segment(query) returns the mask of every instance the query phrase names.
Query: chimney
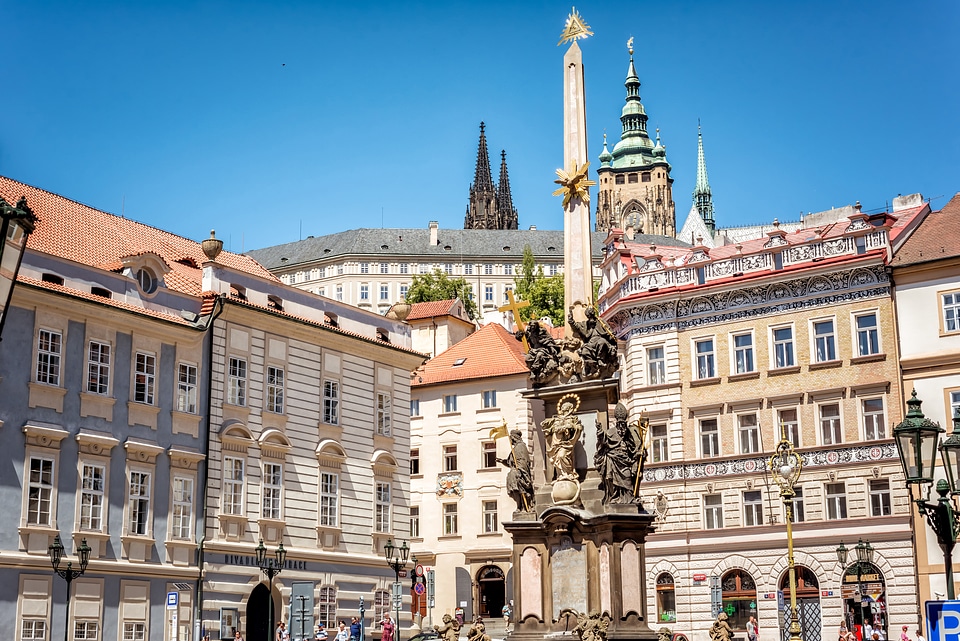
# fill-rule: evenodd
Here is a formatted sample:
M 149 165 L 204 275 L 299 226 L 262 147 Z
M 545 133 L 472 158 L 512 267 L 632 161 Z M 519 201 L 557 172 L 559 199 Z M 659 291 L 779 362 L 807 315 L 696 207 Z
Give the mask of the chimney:
M 537 231 L 537 229 L 536 225 L 530 225 L 529 227 L 529 231 Z
M 430 233 L 430 245 L 433 246 L 437 245 L 439 243 L 438 236 L 438 232 L 439 226 L 437 221 L 430 221 L 428 225 Z

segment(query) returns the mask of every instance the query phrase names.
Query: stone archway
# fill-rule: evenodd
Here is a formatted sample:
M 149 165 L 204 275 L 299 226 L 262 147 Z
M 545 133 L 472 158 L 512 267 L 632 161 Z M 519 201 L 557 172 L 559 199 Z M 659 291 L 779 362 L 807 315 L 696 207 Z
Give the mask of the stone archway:
M 477 572 L 476 579 L 478 588 L 477 601 L 478 614 L 485 619 L 490 619 L 502 616 L 502 609 L 506 601 L 506 591 L 505 576 L 502 569 L 495 565 L 484 566 Z
M 273 626 L 269 620 L 269 604 L 271 596 L 267 585 L 261 582 L 256 585 L 251 592 L 247 601 L 246 612 L 246 619 L 247 631 L 240 631 L 246 641 L 271 641 Z M 281 607 L 274 595 L 274 607 L 273 611 L 274 621 L 281 621 Z

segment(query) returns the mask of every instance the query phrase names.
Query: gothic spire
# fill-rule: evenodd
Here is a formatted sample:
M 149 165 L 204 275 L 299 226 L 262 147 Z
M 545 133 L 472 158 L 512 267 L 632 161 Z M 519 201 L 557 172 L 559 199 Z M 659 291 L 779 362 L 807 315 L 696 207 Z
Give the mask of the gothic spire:
M 494 190 L 487 144 L 485 133 L 485 122 L 480 122 L 480 133 L 477 156 L 473 189 L 480 191 Z
M 702 139 L 702 132 L 698 120 L 698 155 L 696 185 L 693 194 L 693 201 L 701 217 L 712 235 L 715 230 L 714 210 L 712 200 L 712 193 L 709 184 Z
M 485 124 L 481 122 L 474 181 L 470 187 L 470 196 L 464 224 L 464 229 L 498 229 L 497 191 L 493 183 L 485 131 Z
M 506 160 L 505 150 L 501 150 L 501 163 L 499 181 L 497 188 L 497 196 L 499 228 L 504 229 L 518 229 L 518 217 L 517 212 L 513 205 Z

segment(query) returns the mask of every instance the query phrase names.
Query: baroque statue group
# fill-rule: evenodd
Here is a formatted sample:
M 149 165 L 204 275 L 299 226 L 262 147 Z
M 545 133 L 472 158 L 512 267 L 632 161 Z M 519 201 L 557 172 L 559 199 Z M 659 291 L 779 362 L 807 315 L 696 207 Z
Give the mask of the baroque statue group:
M 568 314 L 568 322 L 572 336 L 554 340 L 547 326 L 536 320 L 532 320 L 524 326 L 520 326 L 516 334 L 517 339 L 525 341 L 526 349 L 525 360 L 534 386 L 541 386 L 557 381 L 563 383 L 574 383 L 582 381 L 608 378 L 617 368 L 617 338 L 599 316 L 595 307 L 588 306 L 584 309 L 585 321 L 575 321 L 572 310 Z

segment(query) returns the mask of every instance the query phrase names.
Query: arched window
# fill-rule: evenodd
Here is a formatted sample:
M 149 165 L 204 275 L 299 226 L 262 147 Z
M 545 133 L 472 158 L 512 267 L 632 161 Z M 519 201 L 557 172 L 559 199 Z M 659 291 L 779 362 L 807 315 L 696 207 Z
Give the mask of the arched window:
M 745 630 L 749 617 L 757 615 L 757 595 L 755 582 L 751 575 L 745 571 L 737 569 L 724 574 L 721 581 L 722 593 L 722 604 L 723 610 L 728 616 L 728 624 L 735 630 Z
M 798 598 L 819 598 L 820 594 L 819 589 L 819 583 L 817 577 L 810 569 L 803 566 L 795 566 L 796 588 L 796 593 Z M 780 581 L 780 589 L 785 592 L 785 596 L 789 594 L 790 586 L 789 575 L 789 571 L 784 571 Z
M 657 611 L 658 621 L 662 623 L 676 621 L 676 611 L 675 584 L 673 576 L 669 573 L 664 572 L 658 575 L 656 579 Z
M 317 622 L 328 628 L 332 628 L 336 623 L 336 612 L 337 608 L 336 587 L 330 586 L 324 586 L 319 589 Z

